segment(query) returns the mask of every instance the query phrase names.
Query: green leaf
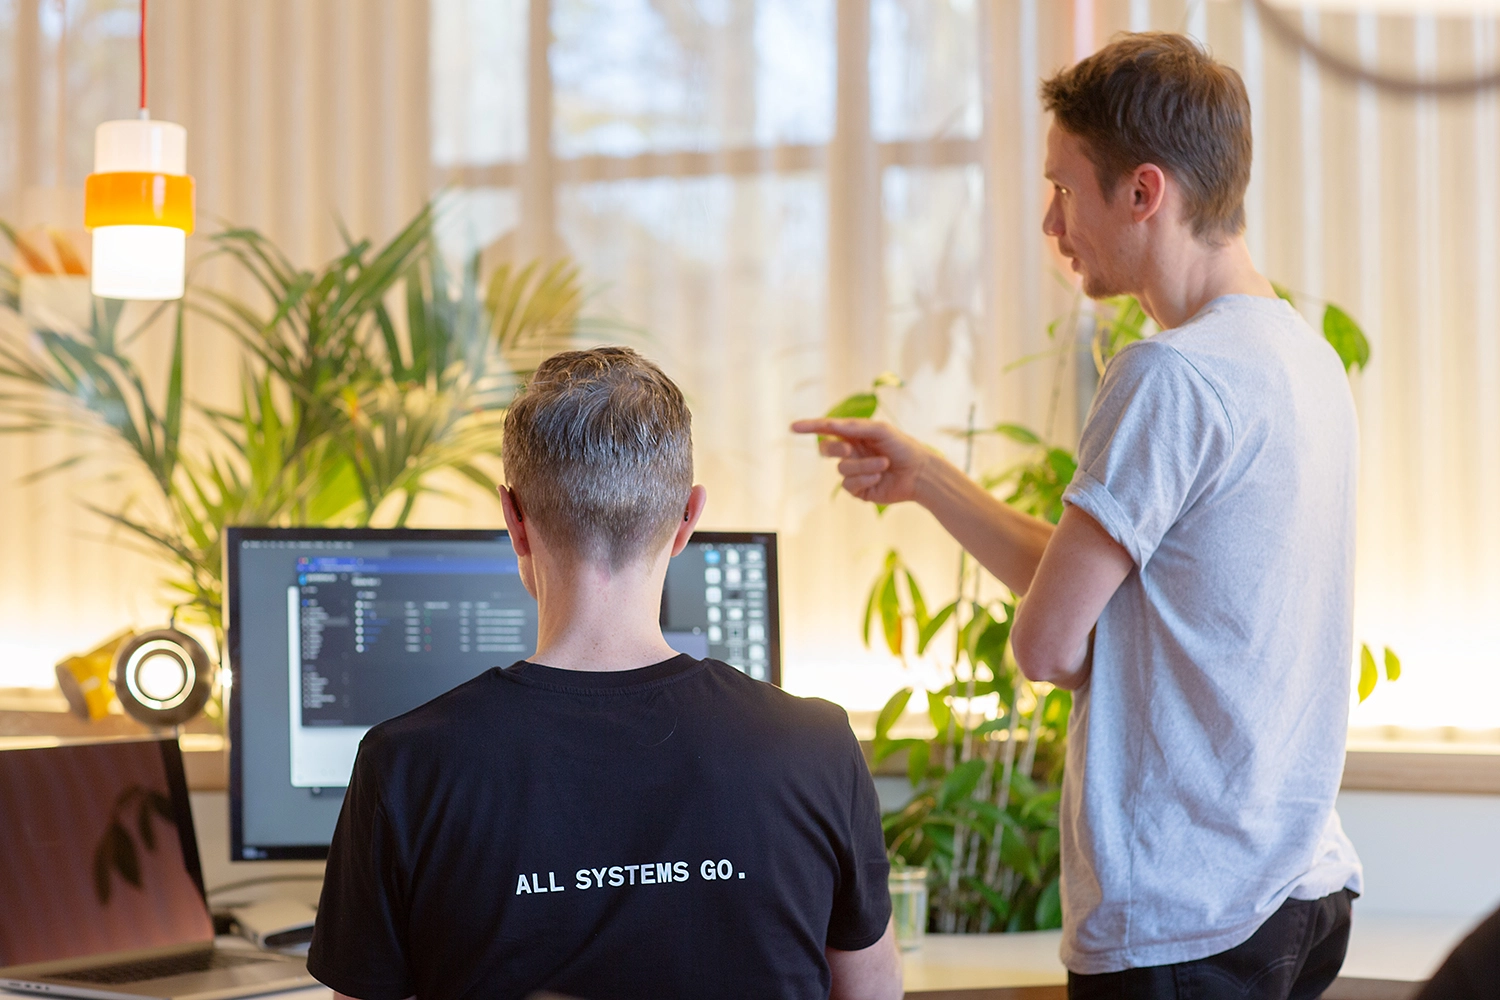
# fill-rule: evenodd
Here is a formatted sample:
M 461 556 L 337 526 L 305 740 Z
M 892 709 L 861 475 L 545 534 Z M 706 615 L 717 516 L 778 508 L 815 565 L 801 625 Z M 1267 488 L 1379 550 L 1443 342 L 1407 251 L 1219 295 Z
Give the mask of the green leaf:
M 1368 363 L 1370 356 L 1370 345 L 1363 331 L 1349 315 L 1336 305 L 1329 303 L 1325 308 L 1323 319 L 1324 336 L 1337 352 L 1347 372 L 1357 368 L 1362 370 Z
M 916 745 L 911 747 L 908 754 L 907 767 L 909 782 L 914 788 L 920 785 L 926 776 L 930 759 L 930 748 L 928 743 L 924 741 L 918 741 Z
M 1037 903 L 1035 917 L 1037 930 L 1048 930 L 1062 927 L 1062 908 L 1060 898 L 1060 879 L 1054 878 L 1041 893 Z
M 1011 717 L 1009 712 L 995 719 L 987 720 L 974 729 L 975 736 L 983 736 L 994 732 L 1005 731 L 1009 729 Z
M 1056 823 L 1061 794 L 1058 788 L 1037 795 L 1027 800 L 1020 810 L 1020 818 L 1026 822 L 1045 824 Z
M 825 417 L 836 418 L 854 418 L 869 419 L 874 415 L 878 406 L 878 400 L 874 392 L 863 392 L 851 395 L 833 406 L 825 413 Z
M 875 582 L 867 598 L 861 632 L 865 647 L 869 648 L 871 644 L 870 634 L 879 599 L 880 593 L 884 579 L 884 573 Z
M 916 579 L 909 569 L 903 567 L 901 571 L 907 584 L 907 588 L 912 608 L 912 616 L 920 632 L 930 621 L 924 598 Z
M 877 739 L 882 739 L 887 737 L 891 728 L 905 711 L 913 692 L 912 688 L 908 687 L 900 690 L 892 695 L 880 712 L 876 721 L 875 734 Z
M 887 646 L 892 655 L 899 657 L 903 655 L 904 643 L 903 628 L 904 620 L 901 610 L 896 585 L 896 572 L 892 570 L 886 574 L 880 588 L 878 605 L 883 631 Z
M 943 691 L 927 691 L 928 715 L 936 730 L 939 739 L 943 739 L 952 718 L 952 712 Z
M 1358 686 L 1358 698 L 1361 703 L 1368 698 L 1375 688 L 1378 680 L 1378 673 L 1374 657 L 1368 645 L 1362 645 L 1360 659 L 1360 678 Z
M 964 880 L 967 887 L 978 893 L 988 907 L 995 915 L 996 921 L 1003 923 L 1008 920 L 1010 913 L 1010 904 L 1008 900 L 995 890 L 978 879 L 970 877 Z
M 1021 835 L 1007 825 L 1002 832 L 1001 854 L 1002 861 L 1013 870 L 1034 882 L 1039 880 L 1040 872 L 1035 856 Z
M 1039 863 L 1044 869 L 1048 867 L 1060 856 L 1060 831 L 1054 827 L 1042 831 L 1038 837 L 1037 846 L 1037 855 Z
M 926 747 L 926 740 L 914 738 L 906 738 L 902 739 L 878 739 L 873 742 L 872 749 L 873 762 L 877 764 L 889 757 L 903 750 L 910 752 L 918 745 Z
M 903 380 L 897 375 L 891 372 L 887 371 L 876 376 L 872 383 L 872 388 L 895 387 L 900 387 L 904 385 Z
M 1072 706 L 1072 696 L 1070 691 L 1060 688 L 1055 688 L 1047 695 L 1043 710 L 1043 721 L 1049 725 L 1066 727 Z
M 942 608 L 920 628 L 917 642 L 916 651 L 918 655 L 922 655 L 932 640 L 954 613 L 957 607 L 956 601 Z
M 1387 681 L 1396 681 L 1400 678 L 1402 669 L 1400 660 L 1396 653 L 1389 647 L 1385 647 L 1384 652 L 1384 664 Z
M 1000 678 L 1004 669 L 1004 653 L 1008 643 L 1011 626 L 1010 620 L 998 621 L 988 615 L 989 620 L 977 637 L 973 645 L 973 661 L 989 666 L 996 678 Z
M 956 801 L 967 798 L 973 793 L 985 769 L 985 761 L 974 759 L 957 764 L 944 780 L 938 795 L 939 808 L 945 808 Z
M 951 867 L 951 862 L 954 852 L 954 832 L 952 826 L 938 822 L 927 822 L 922 825 L 921 829 L 923 836 L 933 844 L 933 854 L 938 856 L 938 860 L 947 862 L 946 867 Z
M 1287 288 L 1273 281 L 1271 283 L 1274 291 L 1277 296 L 1295 307 L 1295 299 L 1291 291 Z
M 1033 446 L 1042 444 L 1041 438 L 1033 431 L 1021 425 L 1012 423 L 1001 423 L 992 428 L 994 432 L 1020 444 Z

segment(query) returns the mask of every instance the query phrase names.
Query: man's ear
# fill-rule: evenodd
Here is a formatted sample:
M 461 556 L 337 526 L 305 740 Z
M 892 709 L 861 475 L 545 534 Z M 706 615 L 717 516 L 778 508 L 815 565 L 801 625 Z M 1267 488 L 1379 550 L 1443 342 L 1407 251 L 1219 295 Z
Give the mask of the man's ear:
M 671 555 L 675 557 L 683 551 L 690 540 L 706 507 L 707 497 L 706 487 L 696 484 L 691 490 L 684 512 L 684 519 L 678 527 L 672 544 Z
M 510 536 L 511 543 L 518 557 L 528 557 L 531 553 L 530 539 L 527 533 L 529 526 L 523 519 L 519 502 L 512 490 L 503 484 L 497 487 L 505 520 Z
M 1134 222 L 1143 222 L 1155 215 L 1160 209 L 1166 197 L 1167 189 L 1167 178 L 1165 172 L 1158 165 L 1148 163 L 1138 166 L 1129 178 L 1130 211 Z

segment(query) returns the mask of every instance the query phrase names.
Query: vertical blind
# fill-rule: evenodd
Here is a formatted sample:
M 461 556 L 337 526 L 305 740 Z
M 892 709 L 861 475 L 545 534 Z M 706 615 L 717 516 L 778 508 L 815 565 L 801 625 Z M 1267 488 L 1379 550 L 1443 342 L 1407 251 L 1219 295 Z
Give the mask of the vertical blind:
M 782 532 L 786 684 L 866 710 L 913 677 L 887 656 L 865 651 L 858 634 L 866 587 L 890 545 L 902 549 L 935 599 L 951 592 L 957 551 L 919 510 L 874 511 L 832 494 L 834 475 L 785 425 L 892 371 L 905 387 L 881 391 L 888 416 L 961 462 L 964 423 L 1021 422 L 1070 447 L 1090 391 L 1092 360 L 1076 349 L 1088 315 L 1039 228 L 1045 204 L 1038 80 L 1126 29 L 1187 31 L 1243 74 L 1254 108 L 1256 158 L 1247 205 L 1249 244 L 1257 262 L 1317 319 L 1326 300 L 1348 309 L 1370 335 L 1373 363 L 1351 381 L 1362 424 L 1356 638 L 1400 652 L 1407 674 L 1354 711 L 1356 726 L 1500 728 L 1500 333 L 1494 320 L 1500 264 L 1500 115 L 1495 94 L 1417 98 L 1345 81 L 1269 30 L 1251 0 L 725 0 L 702 4 L 664 0 L 158 0 L 152 4 L 152 111 L 187 126 L 202 230 L 226 221 L 257 226 L 308 264 L 336 250 L 338 218 L 354 232 L 386 237 L 430 195 L 440 198 L 442 243 L 454 256 L 573 254 L 583 265 L 592 305 L 682 384 L 694 407 L 698 476 L 710 489 L 709 525 Z M 14 481 L 66 444 L 49 435 L 0 443 L 0 683 L 46 683 L 52 660 L 125 624 L 158 620 L 151 565 L 99 539 L 106 531 L 76 501 L 120 498 L 129 487 L 73 471 L 31 486 Z M 69 0 L 66 32 L 55 0 L 5 0 L 0 23 L 13 71 L 0 82 L 0 205 L 22 218 L 32 186 L 81 186 L 96 121 L 130 114 L 135 3 Z M 1500 37 L 1490 16 L 1415 16 L 1283 8 L 1319 44 L 1373 68 L 1419 77 L 1483 71 L 1500 63 Z M 205 397 L 232 389 L 240 359 L 219 334 L 194 331 L 189 385 Z M 482 499 L 419 508 L 420 524 L 498 523 L 498 511 Z M 996 469 L 1021 456 L 1017 446 L 983 438 L 974 468 Z M 208 269 L 200 280 L 232 284 L 235 276 Z

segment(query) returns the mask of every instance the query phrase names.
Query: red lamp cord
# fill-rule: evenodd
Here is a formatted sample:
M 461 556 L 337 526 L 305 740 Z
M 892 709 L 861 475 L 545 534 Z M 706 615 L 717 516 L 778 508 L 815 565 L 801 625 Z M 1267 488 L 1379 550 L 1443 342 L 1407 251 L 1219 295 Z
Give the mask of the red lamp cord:
M 140 72 L 139 71 L 140 82 L 139 107 L 143 118 L 147 112 L 147 65 L 146 22 L 147 0 L 140 0 L 139 62 Z

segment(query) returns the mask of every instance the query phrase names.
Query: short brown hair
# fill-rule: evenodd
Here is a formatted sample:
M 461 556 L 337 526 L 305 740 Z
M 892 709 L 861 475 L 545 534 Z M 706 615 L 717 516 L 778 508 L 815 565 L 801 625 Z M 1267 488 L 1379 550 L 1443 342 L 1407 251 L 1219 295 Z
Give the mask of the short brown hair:
M 547 540 L 591 561 L 606 561 L 616 569 L 665 544 L 675 526 L 682 522 L 692 485 L 691 415 L 679 388 L 654 364 L 626 346 L 558 353 L 544 361 L 512 404 L 505 419 L 502 452 L 506 476 L 526 521 L 537 526 Z
M 1216 243 L 1244 229 L 1244 195 L 1249 183 L 1252 154 L 1251 109 L 1243 81 L 1235 70 L 1214 60 L 1192 39 L 1175 33 L 1147 32 L 1118 35 L 1110 44 L 1042 83 L 1042 101 L 1058 126 L 1084 142 L 1107 200 L 1121 178 L 1143 163 L 1153 163 L 1170 172 L 1186 195 L 1185 218 L 1197 238 Z

